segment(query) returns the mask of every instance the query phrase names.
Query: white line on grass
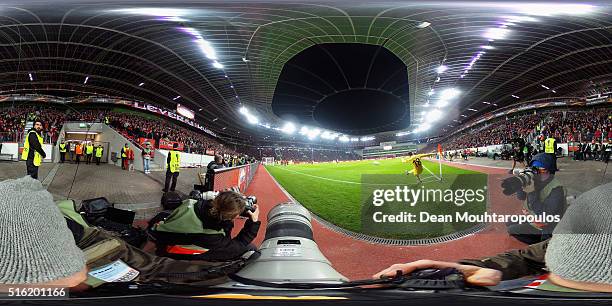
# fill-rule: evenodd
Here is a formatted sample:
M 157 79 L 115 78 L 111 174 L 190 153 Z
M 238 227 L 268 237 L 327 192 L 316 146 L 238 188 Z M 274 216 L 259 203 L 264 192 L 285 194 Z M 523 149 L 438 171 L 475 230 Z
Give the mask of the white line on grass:
M 439 180 L 441 180 L 441 178 L 437 176 L 429 169 L 424 165 L 422 165 L 424 169 L 425 169 L 436 178 Z
M 291 170 L 275 166 L 275 168 L 281 169 L 290 172 L 298 174 L 315 178 L 325 180 L 341 183 L 360 185 L 377 186 L 387 185 L 390 186 L 396 186 L 399 184 L 374 184 L 357 182 L 340 180 L 333 179 L 309 174 L 293 170 Z M 431 177 L 427 177 L 422 180 L 423 183 L 431 181 L 427 180 L 431 178 L 432 177 L 430 176 Z M 419 185 L 418 181 L 417 183 L 409 185 L 407 186 Z

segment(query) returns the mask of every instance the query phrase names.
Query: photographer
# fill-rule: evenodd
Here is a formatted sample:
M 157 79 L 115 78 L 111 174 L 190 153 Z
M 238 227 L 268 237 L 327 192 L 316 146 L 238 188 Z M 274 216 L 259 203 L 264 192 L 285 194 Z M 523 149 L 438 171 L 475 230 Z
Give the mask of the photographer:
M 506 195 L 516 194 L 517 198 L 524 201 L 523 206 L 523 213 L 527 215 L 538 216 L 545 214 L 562 216 L 565 212 L 567 205 L 564 188 L 561 184 L 555 177 L 554 159 L 548 154 L 544 153 L 540 153 L 534 156 L 530 164 L 531 169 L 527 170 L 520 175 L 511 177 L 502 182 L 503 193 Z M 557 223 L 547 223 L 534 222 L 530 223 L 512 223 L 508 224 L 508 230 L 509 234 L 518 240 L 528 244 L 533 244 L 549 239 L 556 224 Z
M 218 260 L 227 260 L 236 258 L 248 251 L 256 249 L 251 243 L 257 235 L 261 223 L 258 219 L 259 211 L 257 204 L 252 204 L 252 210 L 247 208 L 247 200 L 242 194 L 232 191 L 225 191 L 220 193 L 212 200 L 187 200 L 174 210 L 170 216 L 154 225 L 149 230 L 150 236 L 156 242 L 158 255 L 179 259 Z M 231 238 L 231 232 L 234 225 L 234 219 L 241 215 L 249 217 L 237 237 Z
M 392 277 L 399 271 L 403 274 L 408 274 L 416 270 L 434 268 L 434 269 L 455 268 L 464 275 L 467 283 L 480 286 L 496 286 L 502 281 L 548 273 L 546 283 L 537 289 L 556 291 L 574 291 L 612 292 L 612 276 L 609 271 L 612 260 L 612 240 L 610 236 L 612 225 L 609 221 L 612 216 L 612 208 L 609 204 L 609 200 L 612 195 L 612 182 L 586 192 L 576 199 L 576 203 L 569 207 L 566 215 L 562 218 L 551 239 L 519 250 L 512 250 L 500 254 L 479 259 L 464 259 L 457 263 L 428 260 L 421 260 L 409 263 L 395 264 L 373 276 L 373 278 Z

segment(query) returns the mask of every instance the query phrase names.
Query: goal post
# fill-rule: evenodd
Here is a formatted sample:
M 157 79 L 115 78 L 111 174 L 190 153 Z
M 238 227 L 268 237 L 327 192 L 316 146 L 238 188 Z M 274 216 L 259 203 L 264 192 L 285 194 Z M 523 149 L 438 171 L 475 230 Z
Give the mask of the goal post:
M 265 165 L 274 165 L 274 157 L 263 157 L 262 159 L 262 163 Z

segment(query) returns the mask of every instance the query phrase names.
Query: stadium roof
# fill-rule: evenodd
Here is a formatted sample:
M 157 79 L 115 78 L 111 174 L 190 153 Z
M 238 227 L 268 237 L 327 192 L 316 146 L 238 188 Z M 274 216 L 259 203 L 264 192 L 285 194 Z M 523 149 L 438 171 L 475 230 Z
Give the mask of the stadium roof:
M 216 132 L 253 141 L 286 137 L 280 130 L 286 123 L 273 106 L 274 94 L 285 63 L 312 46 L 323 44 L 361 43 L 382 46 L 405 64 L 408 87 L 405 92 L 408 105 L 407 118 L 389 117 L 399 122 L 390 129 L 437 134 L 445 127 L 513 103 L 548 97 L 582 97 L 608 89 L 612 70 L 612 20 L 610 5 L 603 1 L 584 4 L 573 2 L 540 3 L 495 1 L 486 2 L 328 1 L 293 3 L 278 1 L 107 1 L 103 4 L 86 1 L 48 1 L 26 0 L 0 4 L 0 89 L 1 93 L 36 93 L 63 96 L 90 95 L 110 95 L 145 101 L 173 108 L 179 103 L 195 110 L 199 120 Z M 312 120 L 312 111 L 294 121 L 298 129 L 301 123 L 333 129 L 334 119 Z M 335 131 L 359 134 L 389 130 L 368 126 L 336 127 Z M 332 107 L 328 112 L 333 115 L 337 110 Z

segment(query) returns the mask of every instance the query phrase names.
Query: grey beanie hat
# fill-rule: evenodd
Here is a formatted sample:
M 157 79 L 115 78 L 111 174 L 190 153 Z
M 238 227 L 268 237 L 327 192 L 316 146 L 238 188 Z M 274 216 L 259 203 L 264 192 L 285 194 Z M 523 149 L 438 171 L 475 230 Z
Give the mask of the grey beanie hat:
M 0 181 L 0 284 L 27 284 L 48 282 L 68 277 L 82 270 L 85 266 L 85 258 L 83 252 L 78 248 L 62 214 L 54 202 L 51 194 L 45 190 L 39 181 L 28 176 L 19 179 Z
M 608 284 L 612 284 L 612 182 L 597 187 L 579 196 L 576 200 L 567 210 L 565 214 L 555 229 L 553 235 L 546 252 L 545 260 L 548 267 L 551 272 L 567 280 Z

